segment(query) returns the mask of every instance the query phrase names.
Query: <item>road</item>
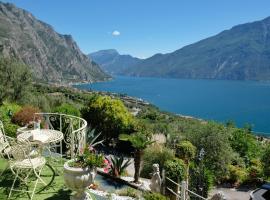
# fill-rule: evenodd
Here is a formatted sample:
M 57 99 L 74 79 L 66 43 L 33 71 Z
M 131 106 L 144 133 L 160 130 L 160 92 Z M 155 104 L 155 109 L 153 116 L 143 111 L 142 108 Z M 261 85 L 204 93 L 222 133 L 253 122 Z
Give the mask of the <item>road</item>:
M 249 192 L 250 194 L 251 190 L 239 190 L 232 188 L 222 188 L 218 187 L 220 188 L 216 188 L 210 191 L 210 196 L 211 196 L 216 193 L 220 191 L 221 191 L 225 194 L 226 200 L 249 200 Z

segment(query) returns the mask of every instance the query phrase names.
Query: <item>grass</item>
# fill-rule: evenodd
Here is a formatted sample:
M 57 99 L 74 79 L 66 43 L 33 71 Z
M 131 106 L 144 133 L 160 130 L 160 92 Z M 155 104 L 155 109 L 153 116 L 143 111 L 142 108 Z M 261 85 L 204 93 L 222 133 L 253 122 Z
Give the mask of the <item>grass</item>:
M 70 198 L 71 192 L 69 189 L 64 186 L 64 182 L 63 175 L 61 172 L 63 171 L 63 167 L 59 166 L 60 167 L 51 166 L 47 164 L 43 169 L 42 172 L 41 177 L 47 184 L 47 186 L 41 185 L 43 184 L 38 184 L 34 198 L 36 200 L 65 200 Z M 0 199 L 7 199 L 12 183 L 15 177 L 12 173 L 8 168 L 8 164 L 6 160 L 4 159 L 0 159 Z M 18 199 L 23 200 L 30 199 L 26 192 L 19 192 L 13 191 L 12 195 L 10 199 Z M 19 184 L 19 181 L 17 181 L 16 187 L 20 188 L 25 188 L 24 186 Z M 32 180 L 30 187 L 29 185 L 29 189 L 30 191 L 33 187 L 33 182 Z M 59 171 L 61 175 L 56 175 L 55 171 Z

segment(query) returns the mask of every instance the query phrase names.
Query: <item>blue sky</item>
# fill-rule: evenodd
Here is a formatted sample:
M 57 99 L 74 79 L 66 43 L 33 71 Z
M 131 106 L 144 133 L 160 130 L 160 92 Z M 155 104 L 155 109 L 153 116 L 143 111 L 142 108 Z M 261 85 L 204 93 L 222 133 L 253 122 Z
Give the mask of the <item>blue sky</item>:
M 81 49 L 86 54 L 97 50 L 113 48 L 118 50 L 121 54 L 129 54 L 143 58 L 151 56 L 156 53 L 167 53 L 178 49 L 184 46 L 218 33 L 233 26 L 238 24 L 260 20 L 270 15 L 270 0 L 163 0 L 60 0 L 8 0 L 4 2 L 11 2 L 21 8 L 28 10 L 39 19 L 53 26 L 58 33 L 65 34 L 71 34 Z

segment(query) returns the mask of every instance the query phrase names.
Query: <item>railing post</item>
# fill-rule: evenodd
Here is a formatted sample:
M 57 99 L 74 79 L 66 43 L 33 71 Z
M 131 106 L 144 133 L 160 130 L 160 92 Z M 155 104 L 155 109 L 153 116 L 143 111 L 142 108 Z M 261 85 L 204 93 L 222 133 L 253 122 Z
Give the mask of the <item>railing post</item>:
M 71 150 L 70 148 L 71 152 L 71 158 L 74 159 L 74 148 L 75 150 L 74 143 L 75 137 L 73 129 L 73 119 L 70 119 L 71 127 Z
M 164 196 L 166 192 L 166 182 L 165 169 L 162 169 L 162 186 L 161 184 L 162 188 L 161 191 Z
M 183 181 L 181 183 L 181 200 L 186 200 L 186 183 L 187 182 Z
M 62 131 L 62 114 L 58 114 L 60 115 L 60 127 L 59 128 L 61 133 Z
M 177 194 L 175 199 L 178 200 L 179 200 L 180 190 L 180 183 L 178 179 L 176 186 L 175 191 L 176 195 Z

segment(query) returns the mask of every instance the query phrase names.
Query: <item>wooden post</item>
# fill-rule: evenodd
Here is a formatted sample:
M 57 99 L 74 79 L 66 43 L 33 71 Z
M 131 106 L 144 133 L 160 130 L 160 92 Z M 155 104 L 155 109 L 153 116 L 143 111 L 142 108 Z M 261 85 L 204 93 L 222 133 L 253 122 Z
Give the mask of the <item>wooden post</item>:
M 181 200 L 186 200 L 186 183 L 187 182 L 183 181 L 181 183 Z
M 180 184 L 179 179 L 178 179 L 176 187 L 176 192 L 175 190 L 176 194 L 179 194 L 177 195 L 176 196 L 176 200 L 179 200 L 179 196 L 178 196 L 180 193 Z M 181 198 L 181 200 L 182 200 L 182 199 Z
M 165 171 L 163 168 L 162 173 L 162 178 L 161 191 L 161 192 L 164 196 L 166 192 L 166 180 Z

